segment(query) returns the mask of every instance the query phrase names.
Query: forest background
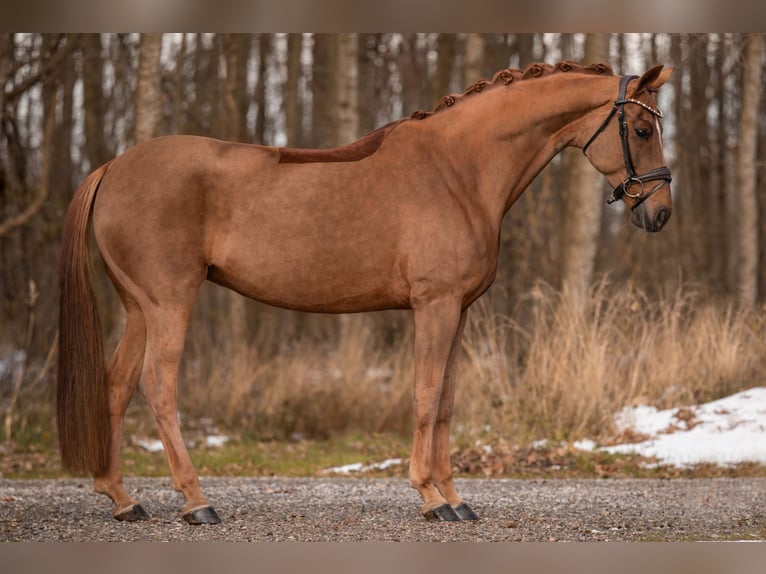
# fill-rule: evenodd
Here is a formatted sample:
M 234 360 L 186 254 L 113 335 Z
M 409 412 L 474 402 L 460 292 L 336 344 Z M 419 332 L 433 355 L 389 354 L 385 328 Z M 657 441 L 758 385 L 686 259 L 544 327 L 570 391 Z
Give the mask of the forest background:
M 275 146 L 328 147 L 349 142 L 379 126 L 420 109 L 432 109 L 440 99 L 504 68 L 564 60 L 610 63 L 617 73 L 639 74 L 658 62 L 676 70 L 660 93 L 666 158 L 673 173 L 673 216 L 662 233 L 648 235 L 630 224 L 623 205 L 603 206 L 609 188 L 577 150 L 565 150 L 542 172 L 505 218 L 497 279 L 469 316 L 458 390 L 455 435 L 467 445 L 479 439 L 523 445 L 542 438 L 572 440 L 588 436 L 606 443 L 614 438 L 613 414 L 625 405 L 682 406 L 766 383 L 766 168 L 766 100 L 763 96 L 764 38 L 762 34 L 412 34 L 193 34 L 0 34 L 0 381 L 0 403 L 7 453 L 29 428 L 54 441 L 51 413 L 55 373 L 58 305 L 55 273 L 64 214 L 76 187 L 87 173 L 133 145 L 157 135 L 187 133 Z M 322 316 L 274 309 L 206 283 L 196 306 L 181 369 L 179 408 L 183 423 L 264 439 L 319 439 L 356 433 L 406 436 L 411 432 L 412 328 L 409 313 L 396 311 L 349 316 Z M 111 285 L 94 257 L 107 349 L 114 349 L 122 328 L 122 310 Z

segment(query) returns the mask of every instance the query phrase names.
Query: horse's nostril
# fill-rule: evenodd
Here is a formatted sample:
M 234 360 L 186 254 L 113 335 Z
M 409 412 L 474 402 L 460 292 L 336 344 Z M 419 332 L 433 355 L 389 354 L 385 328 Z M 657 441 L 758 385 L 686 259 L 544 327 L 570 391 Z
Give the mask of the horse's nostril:
M 655 230 L 659 230 L 666 224 L 669 219 L 671 211 L 665 207 L 661 207 L 658 211 L 655 217 L 654 226 Z

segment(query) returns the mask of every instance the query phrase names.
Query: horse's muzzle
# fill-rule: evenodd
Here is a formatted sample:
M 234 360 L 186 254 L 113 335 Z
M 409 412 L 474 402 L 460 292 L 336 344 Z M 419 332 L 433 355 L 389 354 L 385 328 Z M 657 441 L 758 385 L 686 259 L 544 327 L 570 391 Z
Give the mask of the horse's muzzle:
M 659 207 L 653 214 L 647 213 L 646 204 L 641 204 L 632 211 L 631 220 L 632 223 L 648 232 L 658 232 L 663 228 L 669 219 L 671 214 L 671 208 L 664 206 Z

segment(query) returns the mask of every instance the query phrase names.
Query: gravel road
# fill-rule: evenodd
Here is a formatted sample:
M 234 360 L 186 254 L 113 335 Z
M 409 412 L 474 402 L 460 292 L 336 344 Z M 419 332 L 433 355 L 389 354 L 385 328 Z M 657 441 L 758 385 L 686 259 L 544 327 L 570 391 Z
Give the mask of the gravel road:
M 642 480 L 638 479 L 552 480 L 458 479 L 458 489 L 483 519 L 476 523 L 427 523 L 419 514 L 419 498 L 403 479 L 334 478 L 202 478 L 202 487 L 224 521 L 221 525 L 190 527 L 181 518 L 182 496 L 173 491 L 168 479 L 130 478 L 125 482 L 152 518 L 140 523 L 119 523 L 111 518 L 111 503 L 104 496 L 93 493 L 90 480 L 0 480 L 0 541 L 510 541 L 763 540 L 766 536 L 766 478 Z

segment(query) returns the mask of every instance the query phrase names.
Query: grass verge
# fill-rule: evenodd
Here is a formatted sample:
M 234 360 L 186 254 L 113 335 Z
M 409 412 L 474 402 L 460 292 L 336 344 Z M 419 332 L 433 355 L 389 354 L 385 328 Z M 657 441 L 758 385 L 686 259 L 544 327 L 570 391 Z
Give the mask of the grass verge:
M 190 425 L 185 434 L 192 459 L 202 476 L 233 476 L 252 477 L 275 476 L 300 477 L 325 476 L 325 469 L 356 463 L 367 465 L 394 458 L 402 459 L 402 463 L 380 470 L 350 473 L 350 476 L 382 476 L 406 478 L 410 445 L 409 438 L 387 433 L 339 435 L 324 439 L 264 440 L 248 435 L 233 435 L 223 446 L 209 447 L 205 445 L 204 425 Z M 536 446 L 515 446 L 496 438 L 472 445 L 457 443 L 451 454 L 453 469 L 456 477 L 541 479 L 584 478 L 638 478 L 661 479 L 707 477 L 766 477 L 766 466 L 750 463 L 727 467 L 709 464 L 685 468 L 657 465 L 652 461 L 636 455 L 620 455 L 597 451 L 580 451 L 565 443 Z M 27 426 L 15 443 L 0 447 L 0 477 L 10 479 L 64 478 L 69 476 L 61 471 L 54 437 L 42 426 Z M 131 441 L 132 433 L 144 430 L 146 422 L 129 418 L 126 425 L 127 433 L 122 455 L 122 468 L 126 476 L 170 476 L 164 452 L 149 452 Z

